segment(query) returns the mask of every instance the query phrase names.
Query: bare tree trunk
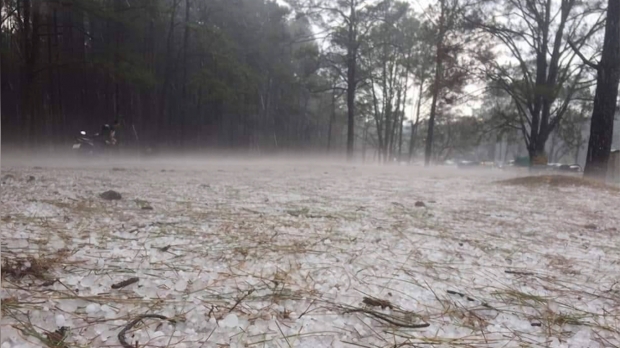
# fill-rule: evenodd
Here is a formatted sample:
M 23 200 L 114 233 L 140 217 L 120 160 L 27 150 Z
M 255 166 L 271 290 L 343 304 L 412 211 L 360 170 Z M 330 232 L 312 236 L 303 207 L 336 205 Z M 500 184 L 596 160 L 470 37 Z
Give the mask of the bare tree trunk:
M 114 116 L 115 120 L 120 120 L 121 116 L 120 87 L 118 72 L 120 68 L 121 50 L 121 44 L 123 29 L 121 21 L 114 24 L 114 41 L 115 45 L 114 60 L 115 75 L 113 81 L 114 79 Z M 115 11 L 117 14 L 123 11 L 123 7 L 122 0 L 118 0 L 114 1 Z
M 384 122 L 381 121 L 381 112 L 379 111 L 378 102 L 374 85 L 374 80 L 371 76 L 370 80 L 371 82 L 371 86 L 373 105 L 373 117 L 375 121 L 376 131 L 377 129 L 378 150 L 380 156 L 385 142 L 383 135 L 383 130 Z M 381 158 L 379 158 L 378 162 L 381 162 Z
M 557 84 L 557 77 L 559 73 L 559 64 L 562 53 L 562 42 L 564 35 L 564 29 L 568 18 L 572 9 L 576 2 L 574 1 L 562 1 L 560 8 L 560 21 L 556 30 L 553 41 L 549 41 L 549 33 L 552 28 L 552 10 L 551 5 L 552 1 L 547 0 L 544 8 L 542 27 L 542 46 L 537 54 L 536 66 L 536 86 L 534 112 L 532 116 L 532 123 L 530 133 L 530 142 L 529 146 L 530 164 L 543 164 L 545 160 L 545 145 L 551 133 L 559 121 L 563 116 L 564 112 L 557 114 L 554 121 L 550 123 L 551 110 L 553 103 L 557 97 L 553 97 L 543 91 L 555 88 Z M 551 58 L 547 62 L 547 56 L 551 50 Z M 539 163 L 534 162 L 541 159 L 543 162 Z
M 404 118 L 406 109 L 407 93 L 407 89 L 408 91 L 407 85 L 408 79 L 406 79 L 405 82 L 405 88 L 404 95 L 402 100 L 402 104 L 400 116 L 399 120 L 398 147 L 398 158 L 399 162 L 400 162 L 402 154 L 403 128 Z
M 183 68 L 182 85 L 181 104 L 180 127 L 180 131 L 179 140 L 182 148 L 185 146 L 186 129 L 187 97 L 187 48 L 189 40 L 189 31 L 190 9 L 190 0 L 186 0 L 185 3 L 186 10 L 185 17 L 185 25 L 183 37 Z
M 410 122 L 411 130 L 409 145 L 408 162 L 411 163 L 413 159 L 413 152 L 415 148 L 415 138 L 417 125 L 412 121 Z
M 384 142 L 382 152 L 384 162 L 387 163 L 389 160 L 389 149 L 391 145 L 392 115 L 392 109 L 391 111 L 392 106 L 388 98 L 383 98 L 387 100 L 387 104 L 385 108 L 384 115 L 385 120 L 384 137 Z
M 357 54 L 357 34 L 356 30 L 357 20 L 356 15 L 355 2 L 351 0 L 350 3 L 350 10 L 348 34 L 347 57 L 347 107 L 348 111 L 347 144 L 347 158 L 349 161 L 353 159 L 354 151 L 355 107 L 356 82 Z
M 408 52 L 406 57 L 407 63 L 405 69 L 404 92 L 402 103 L 402 114 L 399 123 L 399 134 L 398 153 L 399 163 L 402 155 L 403 129 L 403 125 L 405 118 L 406 107 L 407 99 L 408 84 L 409 78 L 410 66 L 409 62 L 411 58 L 412 52 L 411 47 Z
M 510 137 L 508 136 L 506 136 L 506 145 L 504 151 L 503 160 L 504 165 L 507 161 L 508 152 L 510 147 Z
M 367 147 L 368 128 L 368 122 L 365 121 L 364 124 L 363 142 L 362 147 L 362 156 L 363 162 L 365 162 Z
M 395 148 L 396 132 L 398 126 L 397 122 L 401 121 L 400 116 L 401 90 L 400 92 L 400 88 L 397 92 L 396 108 L 394 111 L 392 121 L 392 126 L 390 131 L 390 135 L 389 154 L 390 161 L 392 161 L 394 157 Z
M 383 100 L 382 105 L 383 109 L 384 129 L 383 140 L 384 138 L 383 146 L 381 149 L 381 153 L 383 157 L 383 162 L 386 163 L 389 161 L 389 155 L 388 153 L 391 141 L 391 137 L 392 98 L 392 87 L 391 83 L 388 89 L 388 75 L 386 46 L 384 44 L 384 55 L 382 58 L 382 98 Z
M 31 141 L 31 136 L 30 131 L 32 119 L 32 106 L 31 99 L 34 65 L 32 61 L 32 47 L 29 41 L 31 34 L 31 0 L 22 0 L 22 6 L 23 38 L 22 36 L 25 64 L 23 68 L 23 78 L 21 95 L 22 99 L 22 131 L 28 143 Z
M 327 152 L 329 153 L 331 149 L 332 137 L 332 132 L 333 124 L 335 120 L 336 110 L 336 104 L 335 106 L 336 98 L 336 92 L 337 91 L 333 90 L 332 91 L 331 112 L 329 122 L 328 131 L 327 148 Z
M 574 163 L 577 164 L 579 163 L 579 157 L 581 145 L 580 143 L 577 147 L 576 145 L 575 152 Z
M 609 0 L 608 5 L 603 50 L 600 62 L 597 66 L 597 87 L 595 95 L 590 131 L 590 136 L 586 164 L 584 172 L 585 176 L 601 180 L 605 179 L 612 144 L 614 120 L 617 104 L 618 88 L 620 81 L 620 0 Z
M 52 12 L 48 7 L 47 12 L 47 30 L 46 34 L 47 38 L 47 62 L 49 66 L 48 71 L 48 79 L 49 113 L 46 124 L 46 137 L 49 145 L 53 146 L 55 134 L 59 133 L 56 127 L 58 123 L 56 119 L 57 113 L 56 115 L 55 108 L 56 102 L 54 74 L 55 70 L 54 65 L 54 57 L 52 51 L 52 38 L 56 33 L 54 32 L 55 26 L 53 25 L 54 21 L 52 18 L 55 12 L 55 8 Z
M 181 0 L 173 0 L 173 7 L 170 16 L 170 22 L 169 26 L 166 46 L 166 50 L 164 76 L 159 103 L 160 120 L 159 133 L 159 140 L 167 142 L 168 136 L 165 132 L 169 125 L 168 119 L 167 106 L 168 90 L 169 90 L 173 64 L 172 57 L 175 18 L 177 7 Z
M 497 164 L 497 162 L 502 163 L 504 162 L 503 157 L 502 158 L 504 151 L 504 144 L 503 140 L 504 136 L 502 134 L 499 138 L 498 136 L 499 144 L 499 154 L 495 156 L 499 157 L 498 158 L 494 158 L 494 160 Z
M 349 67 L 347 87 L 347 106 L 348 112 L 347 139 L 347 156 L 348 160 L 353 160 L 354 144 L 354 131 L 355 113 L 354 109 L 355 105 L 355 84 L 354 80 L 355 76 L 355 66 L 353 65 Z
M 402 111 L 399 123 L 398 143 L 398 149 L 397 156 L 399 160 L 400 161 L 402 154 L 403 128 L 404 118 L 404 110 Z
M 553 163 L 555 162 L 554 153 L 555 155 L 555 150 L 557 143 L 557 139 L 555 131 L 551 136 L 551 145 L 549 153 L 549 161 Z
M 435 121 L 436 116 L 438 99 L 441 88 L 441 81 L 443 74 L 442 70 L 443 68 L 443 42 L 445 34 L 444 30 L 445 10 L 445 0 L 441 0 L 441 13 L 439 21 L 439 33 L 436 44 L 435 71 L 433 86 L 432 100 L 429 120 L 428 123 L 428 128 L 425 151 L 425 166 L 429 166 L 431 161 L 433 150 L 433 141 Z
M 22 98 L 23 122 L 24 132 L 27 142 L 32 145 L 36 139 L 36 131 L 39 120 L 35 117 L 36 107 L 34 98 L 36 87 L 36 68 L 39 58 L 39 49 L 40 7 L 41 5 L 39 0 L 23 0 L 24 44 L 25 61 L 24 72 L 24 81 L 22 87 Z
M 62 89 L 60 85 L 60 81 L 58 79 L 59 69 L 55 67 L 54 82 L 52 86 L 56 98 L 55 109 L 57 127 L 55 127 L 55 143 L 63 144 L 65 138 L 67 126 L 66 117 L 63 106 L 63 98 Z M 53 35 L 55 51 L 54 52 L 55 57 L 54 58 L 56 64 L 61 65 L 62 64 L 60 55 L 61 47 L 59 42 L 61 35 L 65 35 L 71 29 L 67 28 L 62 28 L 62 34 L 59 30 L 58 19 L 58 12 L 56 8 L 53 9 Z M 74 81 L 69 86 L 69 90 L 74 90 Z M 66 35 L 70 38 L 72 36 Z
M 411 122 L 411 136 L 409 146 L 409 163 L 413 162 L 412 161 L 415 147 L 415 139 L 418 125 L 419 125 L 422 100 L 424 91 L 423 86 L 424 88 L 424 79 L 420 83 L 416 108 L 416 119 L 415 123 Z
M 197 96 L 196 109 L 196 113 L 195 117 L 201 118 L 202 120 L 202 95 L 203 91 L 202 90 L 202 86 L 198 87 Z M 202 144 L 200 141 L 200 137 L 196 137 L 196 146 L 201 148 Z M 203 123 L 200 124 L 199 132 L 203 134 Z M 202 61 L 201 64 L 201 68 L 203 64 L 203 62 Z

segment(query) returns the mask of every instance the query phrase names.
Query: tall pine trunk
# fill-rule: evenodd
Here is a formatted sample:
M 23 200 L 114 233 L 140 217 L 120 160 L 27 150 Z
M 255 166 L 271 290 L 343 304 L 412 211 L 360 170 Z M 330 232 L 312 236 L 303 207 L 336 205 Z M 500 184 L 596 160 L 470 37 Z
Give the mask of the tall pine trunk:
M 417 102 L 416 105 L 416 117 L 415 124 L 413 121 L 411 124 L 411 134 L 409 146 L 409 155 L 408 159 L 410 164 L 412 162 L 414 153 L 415 145 L 415 141 L 417 129 L 420 119 L 421 108 L 422 100 L 424 92 L 424 84 L 425 80 L 423 78 L 420 83 Z
M 159 136 L 158 141 L 168 144 L 170 140 L 170 135 L 166 131 L 170 132 L 172 124 L 171 120 L 169 118 L 167 110 L 167 101 L 170 85 L 171 76 L 173 68 L 173 44 L 175 21 L 176 11 L 180 0 L 173 0 L 173 5 L 170 16 L 170 20 L 167 39 L 166 42 L 166 47 L 164 75 L 159 103 L 160 121 L 161 122 L 158 130 Z
M 608 0 L 607 18 L 605 29 L 605 35 L 601 60 L 597 67 L 597 85 L 593 108 L 590 131 L 590 136 L 584 174 L 587 177 L 603 180 L 605 179 L 612 144 L 614 120 L 617 104 L 618 88 L 620 81 L 620 0 Z
M 399 121 L 398 146 L 398 157 L 400 163 L 402 153 L 403 131 L 403 124 L 405 119 L 405 115 L 407 98 L 407 82 L 408 78 L 406 78 L 405 81 L 405 89 L 404 94 L 402 100 L 402 109 L 400 115 Z
M 441 89 L 443 72 L 442 73 L 443 65 L 443 42 L 445 34 L 444 24 L 445 18 L 445 4 L 446 0 L 441 0 L 441 13 L 439 21 L 439 33 L 436 44 L 435 61 L 435 74 L 433 83 L 432 100 L 430 114 L 428 122 L 428 127 L 425 151 L 425 166 L 429 166 L 432 158 L 433 145 L 434 129 L 437 110 L 437 105 Z
M 328 154 L 329 153 L 331 149 L 332 137 L 332 132 L 333 124 L 335 120 L 336 112 L 336 93 L 335 89 L 332 90 L 331 103 L 331 110 L 328 128 L 327 150 Z
M 185 138 L 186 138 L 187 108 L 188 101 L 187 100 L 187 66 L 188 62 L 187 57 L 187 48 L 189 40 L 189 36 L 190 4 L 191 6 L 190 0 L 185 0 L 185 25 L 183 37 L 183 69 L 182 82 L 181 104 L 180 127 L 179 142 L 180 140 L 181 147 L 184 147 L 186 143 Z
M 348 31 L 347 60 L 347 109 L 348 113 L 347 136 L 347 159 L 352 161 L 354 153 L 354 140 L 355 118 L 355 100 L 356 90 L 357 46 L 356 10 L 354 1 L 350 0 L 350 13 Z
M 48 91 L 49 105 L 48 110 L 49 112 L 46 124 L 46 139 L 50 147 L 54 145 L 55 136 L 59 133 L 57 129 L 59 123 L 56 119 L 57 114 L 55 109 L 56 105 L 55 81 L 54 74 L 55 70 L 54 65 L 55 64 L 52 44 L 53 46 L 53 38 L 56 34 L 55 30 L 56 28 L 54 18 L 56 10 L 48 7 L 47 10 L 47 29 L 46 33 L 47 45 L 47 64 L 49 65 L 48 70 Z
M 22 85 L 22 123 L 26 141 L 30 145 L 36 144 L 37 131 L 40 127 L 36 113 L 38 103 L 35 100 L 36 91 L 38 91 L 36 77 L 36 69 L 39 58 L 39 52 L 40 40 L 39 36 L 40 22 L 40 0 L 23 0 L 23 22 L 24 26 L 23 39 L 25 58 L 25 64 L 23 68 L 24 81 Z

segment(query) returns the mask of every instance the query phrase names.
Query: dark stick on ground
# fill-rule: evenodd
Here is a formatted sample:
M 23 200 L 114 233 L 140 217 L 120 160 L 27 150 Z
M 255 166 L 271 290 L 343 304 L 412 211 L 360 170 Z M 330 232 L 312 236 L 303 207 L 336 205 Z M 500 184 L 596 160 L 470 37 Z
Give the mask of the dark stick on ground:
M 139 280 L 139 278 L 137 277 L 133 277 L 128 279 L 112 285 L 111 288 L 114 289 L 120 289 L 122 288 L 138 282 Z
M 139 316 L 135 319 L 130 322 L 120 331 L 118 335 L 118 339 L 122 347 L 127 348 L 136 348 L 128 343 L 125 337 L 125 334 L 141 321 L 144 319 L 151 318 L 157 319 L 166 320 L 175 325 L 176 321 L 167 317 L 161 315 L 153 314 L 145 314 Z
M 527 276 L 531 276 L 535 275 L 534 273 L 530 272 L 515 271 L 509 270 L 505 270 L 505 273 L 509 274 L 520 275 Z

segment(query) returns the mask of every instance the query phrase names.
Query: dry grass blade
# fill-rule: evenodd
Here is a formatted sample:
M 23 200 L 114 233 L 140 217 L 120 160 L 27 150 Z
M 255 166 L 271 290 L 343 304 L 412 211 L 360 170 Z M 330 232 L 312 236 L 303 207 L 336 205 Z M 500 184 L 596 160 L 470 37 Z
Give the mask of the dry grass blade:
M 415 313 L 404 311 L 397 311 L 392 314 L 388 314 L 373 310 L 365 308 L 357 308 L 345 306 L 342 308 L 344 313 L 361 313 L 379 320 L 387 324 L 393 325 L 397 327 L 413 329 L 420 328 L 425 328 L 431 325 L 427 323 L 418 323 L 420 324 L 413 323 L 413 319 L 416 317 Z M 401 315 L 395 315 L 395 313 L 399 313 Z

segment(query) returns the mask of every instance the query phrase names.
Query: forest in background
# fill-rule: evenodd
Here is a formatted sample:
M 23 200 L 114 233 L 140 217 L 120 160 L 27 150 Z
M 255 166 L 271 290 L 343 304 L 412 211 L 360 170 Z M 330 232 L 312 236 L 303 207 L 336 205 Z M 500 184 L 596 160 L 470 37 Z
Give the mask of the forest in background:
M 79 130 L 97 131 L 102 124 L 118 119 L 123 123 L 122 138 L 127 145 L 140 139 L 139 145 L 170 149 L 301 150 L 358 152 L 383 162 L 423 155 L 426 162 L 471 156 L 488 157 L 480 154 L 481 146 L 491 148 L 498 143 L 521 144 L 531 159 L 542 157 L 577 158 L 589 139 L 600 145 L 597 159 L 609 153 L 612 137 L 609 114 L 611 95 L 606 95 L 606 115 L 588 128 L 595 105 L 595 89 L 602 69 L 618 69 L 604 58 L 604 45 L 612 45 L 618 28 L 605 28 L 608 12 L 617 12 L 603 1 L 551 0 L 495 0 L 482 2 L 470 0 L 434 0 L 428 8 L 414 7 L 412 2 L 389 0 L 290 0 L 281 3 L 267 0 L 2 0 L 1 4 L 2 143 L 35 146 L 66 146 Z M 462 106 L 473 99 L 482 105 L 470 115 L 463 114 Z M 485 86 L 477 94 L 465 93 L 465 88 L 474 84 Z
M 268 147 L 305 148 L 325 144 L 328 118 L 324 116 L 331 98 L 325 93 L 316 92 L 321 86 L 318 45 L 313 42 L 308 20 L 290 18 L 288 10 L 271 1 L 185 0 L 118 0 L 108 1 L 86 0 L 58 1 L 19 0 L 4 1 L 2 41 L 2 117 L 3 143 L 23 142 L 36 145 L 68 143 L 79 130 L 98 130 L 102 123 L 122 120 L 124 138 L 134 139 L 133 125 L 139 137 L 153 146 L 190 148 L 203 147 L 237 148 Z

